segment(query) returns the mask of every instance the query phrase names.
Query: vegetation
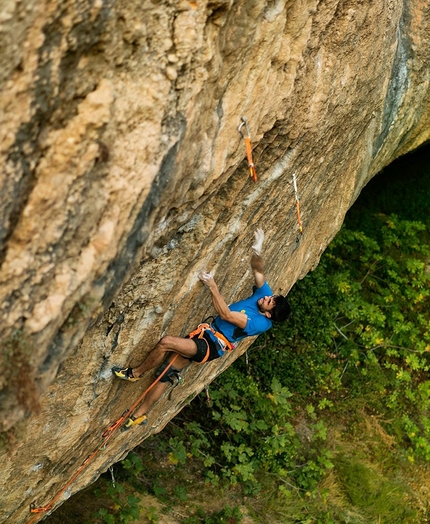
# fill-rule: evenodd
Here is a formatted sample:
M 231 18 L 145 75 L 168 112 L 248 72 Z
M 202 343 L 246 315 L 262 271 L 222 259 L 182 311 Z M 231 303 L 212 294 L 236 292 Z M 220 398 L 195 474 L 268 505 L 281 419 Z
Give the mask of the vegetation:
M 246 512 L 256 522 L 341 524 L 346 523 L 424 523 L 430 521 L 428 462 L 430 458 L 430 381 L 427 376 L 430 366 L 430 218 L 426 213 L 430 199 L 427 167 L 406 181 L 391 175 L 389 185 L 383 178 L 371 183 L 320 261 L 318 268 L 295 286 L 289 297 L 295 314 L 286 326 L 277 326 L 257 340 L 249 351 L 211 385 L 211 407 L 206 407 L 202 394 L 163 431 L 127 457 L 119 474 L 133 492 L 152 493 L 163 505 L 163 513 L 179 506 L 184 513 L 178 520 L 184 524 L 239 523 Z M 110 494 L 111 503 L 92 522 L 130 522 L 139 503 L 127 493 Z M 147 505 L 141 512 L 149 522 L 158 522 L 159 509 Z

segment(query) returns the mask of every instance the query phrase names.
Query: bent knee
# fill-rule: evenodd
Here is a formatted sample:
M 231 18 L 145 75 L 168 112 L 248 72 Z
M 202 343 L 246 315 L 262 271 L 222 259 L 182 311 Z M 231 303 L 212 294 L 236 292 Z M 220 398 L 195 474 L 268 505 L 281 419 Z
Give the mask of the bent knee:
M 171 349 L 174 344 L 175 337 L 167 335 L 163 337 L 160 340 L 158 345 L 164 350 Z

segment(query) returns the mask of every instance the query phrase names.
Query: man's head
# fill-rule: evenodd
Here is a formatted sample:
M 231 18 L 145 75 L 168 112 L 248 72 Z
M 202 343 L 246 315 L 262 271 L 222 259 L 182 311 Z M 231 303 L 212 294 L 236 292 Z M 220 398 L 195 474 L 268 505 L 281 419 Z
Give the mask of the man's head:
M 258 300 L 258 307 L 260 311 L 263 315 L 275 322 L 282 322 L 288 319 L 291 312 L 291 308 L 289 303 L 285 297 L 281 295 L 275 295 L 273 296 L 267 296 L 263 297 Z

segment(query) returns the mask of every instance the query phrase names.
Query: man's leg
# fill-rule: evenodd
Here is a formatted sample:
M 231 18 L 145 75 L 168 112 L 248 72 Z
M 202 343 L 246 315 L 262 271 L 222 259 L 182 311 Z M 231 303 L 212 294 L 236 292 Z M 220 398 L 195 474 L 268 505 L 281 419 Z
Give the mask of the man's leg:
M 176 358 L 174 366 L 181 370 L 188 362 L 185 360 L 197 354 L 197 345 L 193 340 L 174 336 L 164 336 L 157 344 L 140 365 L 132 369 L 133 376 L 137 378 L 151 369 L 160 365 L 164 360 L 167 353 L 174 352 L 184 359 Z M 183 361 L 181 366 L 180 360 Z
M 143 425 L 147 423 L 147 418 L 146 414 L 162 395 L 166 386 L 166 382 L 158 381 L 152 389 L 148 392 L 143 401 L 130 417 L 122 430 L 126 430 L 136 425 Z M 169 358 L 169 362 L 174 361 L 174 367 L 179 370 L 189 364 L 189 360 L 176 354 L 173 353 Z
M 132 415 L 135 420 L 147 414 L 150 409 L 159 399 L 162 395 L 166 387 L 166 382 L 158 382 L 151 390 L 146 396 L 143 402 L 135 411 Z
M 147 413 L 149 410 L 161 396 L 163 393 L 167 383 L 159 381 L 148 393 L 145 398 L 143 402 L 133 414 L 135 418 L 137 418 Z M 169 363 L 175 358 L 173 364 L 176 369 L 181 370 L 187 365 L 189 364 L 189 360 L 179 356 L 175 357 L 173 353 L 169 359 Z

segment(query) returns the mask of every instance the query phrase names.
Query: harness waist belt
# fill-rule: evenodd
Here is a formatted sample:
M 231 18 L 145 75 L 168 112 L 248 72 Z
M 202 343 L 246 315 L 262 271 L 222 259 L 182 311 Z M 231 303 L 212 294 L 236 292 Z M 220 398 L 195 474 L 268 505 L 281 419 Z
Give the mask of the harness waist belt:
M 210 324 L 206 323 L 201 323 L 194 331 L 189 334 L 189 337 L 192 338 L 197 335 L 199 338 L 203 338 L 204 331 L 209 331 L 216 337 L 219 342 L 221 347 L 226 349 L 228 351 L 232 351 L 235 347 L 223 334 L 213 328 Z

